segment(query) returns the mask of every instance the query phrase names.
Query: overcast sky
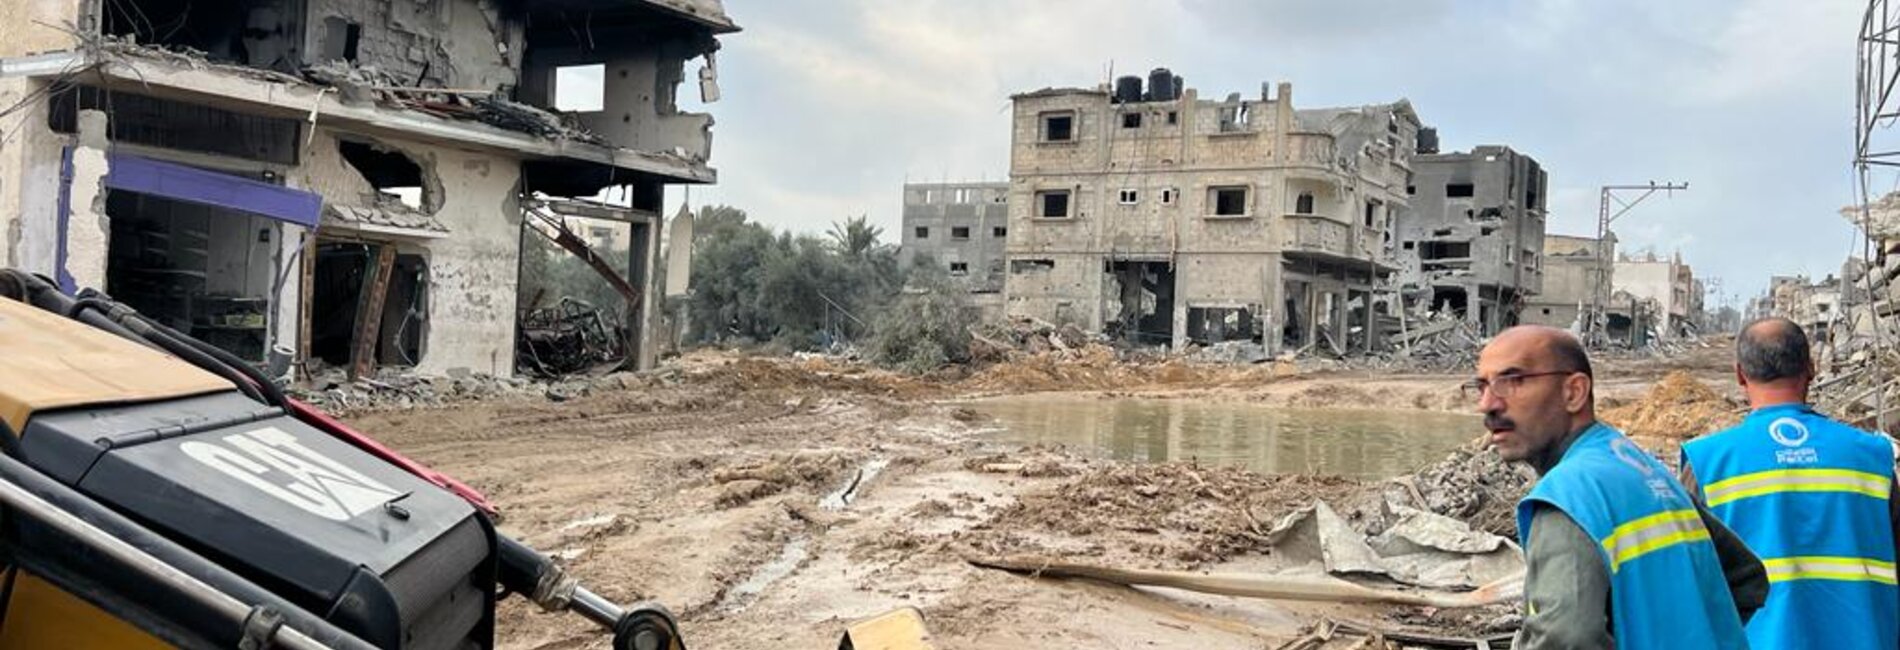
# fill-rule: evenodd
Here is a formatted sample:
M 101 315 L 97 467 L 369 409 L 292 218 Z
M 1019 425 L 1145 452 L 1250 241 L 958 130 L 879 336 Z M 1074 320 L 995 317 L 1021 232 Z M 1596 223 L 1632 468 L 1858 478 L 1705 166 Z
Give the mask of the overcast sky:
M 1680 251 L 1699 276 L 1723 278 L 1725 294 L 1759 292 L 1770 274 L 1835 272 L 1857 239 L 1835 210 L 1853 201 L 1850 169 L 1856 32 L 1864 3 L 1857 0 L 1484 1 L 1404 0 L 726 0 L 726 9 L 746 31 L 725 37 L 718 58 L 723 100 L 703 107 L 717 116 L 712 160 L 720 183 L 690 188 L 691 204 L 730 203 L 771 226 L 815 233 L 846 215 L 867 214 L 893 239 L 905 181 L 1006 179 L 1009 94 L 1051 86 L 1091 86 L 1106 79 L 1110 62 L 1118 75 L 1168 66 L 1204 97 L 1256 96 L 1262 81 L 1291 81 L 1296 108 L 1357 105 L 1409 98 L 1426 124 L 1438 127 L 1444 151 L 1501 143 L 1536 157 L 1551 174 L 1550 231 L 1562 234 L 1593 234 L 1600 184 L 1687 181 L 1691 191 L 1653 199 L 1617 223 L 1624 250 Z M 697 99 L 696 83 L 681 86 L 682 99 Z M 669 192 L 674 207 L 687 192 Z

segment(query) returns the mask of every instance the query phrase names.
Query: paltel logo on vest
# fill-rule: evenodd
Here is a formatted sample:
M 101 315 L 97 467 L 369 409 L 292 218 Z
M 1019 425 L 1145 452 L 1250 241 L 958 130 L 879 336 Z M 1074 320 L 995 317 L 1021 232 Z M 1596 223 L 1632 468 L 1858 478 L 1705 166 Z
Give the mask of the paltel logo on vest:
M 1816 449 L 1802 447 L 1810 438 L 1810 431 L 1801 421 L 1784 416 L 1773 421 L 1767 427 L 1768 434 L 1777 443 L 1790 449 L 1776 450 L 1776 461 L 1781 464 L 1812 464 L 1818 462 L 1818 453 Z

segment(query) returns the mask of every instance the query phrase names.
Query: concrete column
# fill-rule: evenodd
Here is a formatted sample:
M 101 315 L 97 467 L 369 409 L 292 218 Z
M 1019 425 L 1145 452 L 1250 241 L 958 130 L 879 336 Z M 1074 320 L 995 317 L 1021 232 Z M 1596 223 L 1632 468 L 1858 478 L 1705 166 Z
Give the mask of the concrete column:
M 107 256 L 110 237 L 110 220 L 106 213 L 106 190 L 104 183 L 110 169 L 106 158 L 107 140 L 107 116 L 103 111 L 83 110 L 78 116 L 78 144 L 72 153 L 72 178 L 68 196 L 68 217 L 66 225 L 66 270 L 72 277 L 77 288 L 106 289 Z

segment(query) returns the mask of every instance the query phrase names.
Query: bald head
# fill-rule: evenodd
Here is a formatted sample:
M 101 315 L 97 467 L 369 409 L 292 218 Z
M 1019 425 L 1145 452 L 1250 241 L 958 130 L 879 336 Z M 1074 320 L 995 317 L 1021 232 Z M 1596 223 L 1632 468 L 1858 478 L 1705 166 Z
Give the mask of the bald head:
M 1532 358 L 1545 363 L 1550 367 L 1578 372 L 1593 379 L 1593 371 L 1585 348 L 1580 339 L 1567 330 L 1543 325 L 1521 325 L 1506 329 L 1493 338 L 1486 348 L 1501 346 L 1528 351 Z
M 1738 336 L 1736 343 L 1737 365 L 1740 373 L 1749 383 L 1766 383 L 1784 380 L 1799 380 L 1805 384 L 1812 370 L 1809 344 L 1806 334 L 1800 326 L 1788 319 L 1780 317 L 1770 317 L 1751 321 Z

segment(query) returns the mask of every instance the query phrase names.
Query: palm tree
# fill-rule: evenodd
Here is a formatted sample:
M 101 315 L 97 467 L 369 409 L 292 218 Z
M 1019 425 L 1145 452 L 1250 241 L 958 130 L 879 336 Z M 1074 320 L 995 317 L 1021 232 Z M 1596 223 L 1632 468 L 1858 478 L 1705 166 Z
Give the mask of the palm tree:
M 883 231 L 881 227 L 869 224 L 867 216 L 861 215 L 833 223 L 827 234 L 832 239 L 832 243 L 849 256 L 860 257 L 877 245 Z

